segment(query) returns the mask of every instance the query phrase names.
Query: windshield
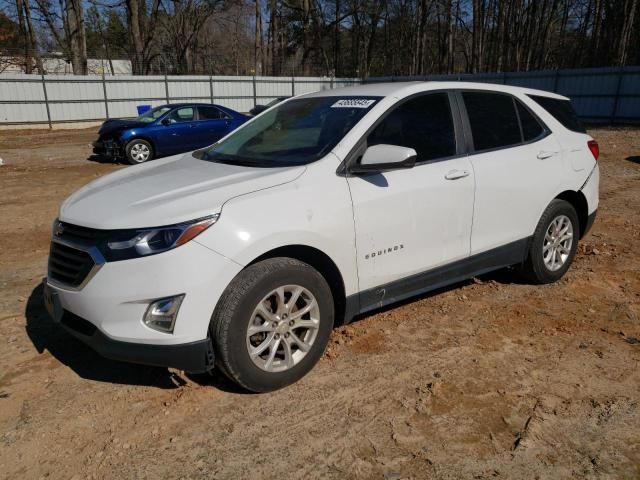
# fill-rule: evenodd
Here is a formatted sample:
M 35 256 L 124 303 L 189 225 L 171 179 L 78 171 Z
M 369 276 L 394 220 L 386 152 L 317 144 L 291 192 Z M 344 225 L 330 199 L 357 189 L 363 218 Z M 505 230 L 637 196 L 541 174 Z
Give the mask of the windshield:
M 142 116 L 137 117 L 136 121 L 145 123 L 149 123 L 153 122 L 159 118 L 172 108 L 167 106 L 163 106 L 161 107 L 157 107 L 146 112 Z
M 361 118 L 373 107 L 380 97 L 310 97 L 291 100 L 266 112 L 219 143 L 197 153 L 197 157 L 204 160 L 250 166 L 269 167 L 306 164 L 317 160 L 328 153 Z

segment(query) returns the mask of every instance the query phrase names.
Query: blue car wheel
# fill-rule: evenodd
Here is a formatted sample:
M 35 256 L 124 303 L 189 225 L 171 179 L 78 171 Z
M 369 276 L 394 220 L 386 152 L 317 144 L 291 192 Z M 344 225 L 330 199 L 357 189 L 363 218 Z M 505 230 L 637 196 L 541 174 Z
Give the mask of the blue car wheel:
M 133 139 L 126 144 L 125 151 L 126 160 L 131 164 L 138 164 L 143 163 L 153 158 L 154 153 L 153 146 L 148 141 L 140 139 Z

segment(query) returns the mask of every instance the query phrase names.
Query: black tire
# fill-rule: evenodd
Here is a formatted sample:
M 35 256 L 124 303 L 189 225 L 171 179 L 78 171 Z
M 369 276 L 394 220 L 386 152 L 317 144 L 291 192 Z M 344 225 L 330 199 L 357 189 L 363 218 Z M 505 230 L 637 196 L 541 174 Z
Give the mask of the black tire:
M 125 155 L 127 162 L 133 165 L 143 163 L 150 160 L 154 158 L 154 151 L 153 147 L 151 143 L 145 140 L 141 139 L 133 139 L 126 144 L 125 149 Z M 146 148 L 149 152 L 147 158 L 142 158 L 139 156 L 135 156 L 135 147 L 142 148 L 142 149 Z
M 580 227 L 577 214 L 573 206 L 564 200 L 554 199 L 544 212 L 535 230 L 529 249 L 527 258 L 520 268 L 520 271 L 526 279 L 535 284 L 545 284 L 554 282 L 558 280 L 566 273 L 574 259 L 576 253 L 579 237 Z M 546 234 L 553 221 L 560 216 L 564 216 L 568 218 L 571 223 L 573 234 L 571 245 L 568 256 L 560 268 L 556 270 L 552 270 L 547 265 L 543 257 L 543 248 Z
M 279 257 L 262 261 L 251 265 L 238 274 L 225 290 L 216 307 L 211 320 L 210 330 L 216 357 L 216 365 L 228 378 L 247 390 L 254 392 L 266 392 L 280 389 L 297 381 L 309 372 L 322 356 L 328 342 L 334 322 L 334 304 L 331 291 L 324 277 L 308 264 L 291 258 Z M 320 313 L 318 330 L 310 349 L 295 365 L 284 371 L 278 372 L 269 372 L 256 365 L 250 356 L 247 341 L 247 333 L 252 313 L 261 300 L 275 289 L 285 285 L 298 285 L 309 291 L 315 297 Z

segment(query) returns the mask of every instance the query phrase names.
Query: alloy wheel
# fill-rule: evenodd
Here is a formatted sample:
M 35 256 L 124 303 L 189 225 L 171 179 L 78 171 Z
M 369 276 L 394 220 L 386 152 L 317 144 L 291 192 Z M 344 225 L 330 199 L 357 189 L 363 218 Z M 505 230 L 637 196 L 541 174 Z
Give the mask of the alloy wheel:
M 553 219 L 546 231 L 542 249 L 544 263 L 547 269 L 551 271 L 556 271 L 563 267 L 570 255 L 573 242 L 573 226 L 571 221 L 566 215 L 560 215 Z
M 316 339 L 320 323 L 320 314 L 318 302 L 312 293 L 304 287 L 297 285 L 286 285 L 275 289 L 265 296 L 255 308 L 250 318 L 246 335 L 246 343 L 249 355 L 255 365 L 268 372 L 281 372 L 291 369 L 301 361 L 310 350 Z
M 137 162 L 144 162 L 149 158 L 150 154 L 150 150 L 146 144 L 136 143 L 131 147 L 130 152 L 131 157 Z

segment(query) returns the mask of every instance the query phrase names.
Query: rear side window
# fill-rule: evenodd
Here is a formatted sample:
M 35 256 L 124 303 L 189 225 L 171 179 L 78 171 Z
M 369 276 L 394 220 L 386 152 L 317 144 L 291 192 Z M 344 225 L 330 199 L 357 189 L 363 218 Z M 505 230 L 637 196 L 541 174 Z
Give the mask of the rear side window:
M 456 152 L 455 130 L 449 100 L 447 93 L 435 93 L 423 95 L 410 99 L 394 109 L 375 128 L 369 135 L 367 142 L 368 146 L 383 144 L 396 145 L 415 149 L 418 156 L 417 161 L 424 161 L 453 156 Z
M 516 99 L 516 103 L 519 117 L 522 128 L 523 138 L 524 142 L 528 142 L 537 138 L 543 134 L 545 130 L 544 128 L 535 116 L 525 107 L 518 101 Z
M 500 148 L 522 143 L 520 127 L 513 100 L 510 95 L 482 92 L 462 92 L 463 97 L 469 120 L 475 149 L 477 151 Z
M 199 118 L 202 120 L 210 120 L 230 118 L 226 114 L 217 108 L 212 106 L 198 106 Z
M 582 123 L 579 119 L 569 100 L 565 100 L 541 96 L 528 95 L 541 106 L 566 128 L 572 131 L 582 133 L 586 133 L 586 130 Z

